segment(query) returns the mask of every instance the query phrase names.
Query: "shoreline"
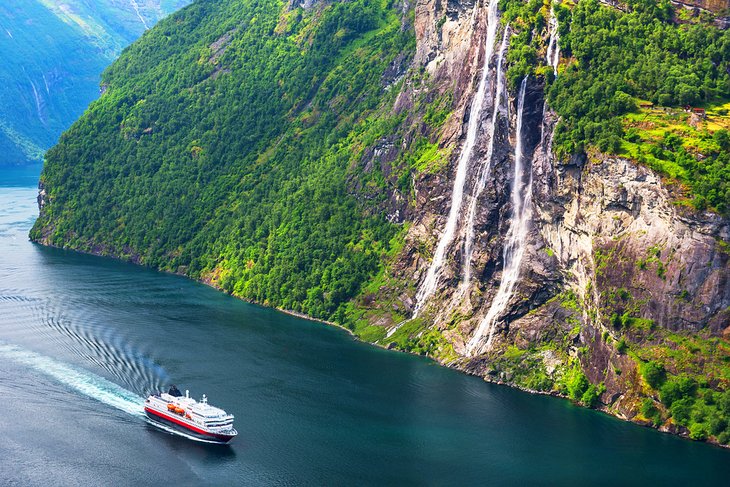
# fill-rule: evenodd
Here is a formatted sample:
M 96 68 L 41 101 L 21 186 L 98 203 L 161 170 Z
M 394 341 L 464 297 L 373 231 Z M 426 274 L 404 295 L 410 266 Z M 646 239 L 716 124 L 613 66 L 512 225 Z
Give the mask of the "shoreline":
M 603 405 L 596 408 L 588 408 L 572 401 L 567 396 L 556 391 L 543 391 L 533 390 L 520 385 L 471 373 L 459 366 L 459 361 L 444 363 L 430 356 L 389 347 L 382 344 L 363 340 L 351 330 L 345 326 L 334 322 L 309 316 L 303 313 L 274 306 L 267 305 L 243 298 L 227 292 L 210 281 L 192 278 L 186 274 L 159 269 L 146 265 L 132 258 L 126 259 L 117 256 L 90 251 L 83 251 L 65 247 L 61 247 L 29 239 L 33 244 L 97 257 L 106 258 L 119 262 L 124 262 L 158 272 L 182 277 L 205 285 L 217 291 L 247 303 L 280 312 L 284 314 L 308 321 L 317 322 L 346 331 L 356 341 L 385 350 L 426 358 L 439 366 L 451 369 L 463 374 L 479 378 L 487 383 L 516 389 L 529 394 L 549 396 L 569 401 L 577 407 L 587 410 L 592 410 L 606 415 L 620 421 L 651 429 L 697 443 L 703 443 L 728 450 L 730 446 L 707 440 L 695 440 L 689 437 L 689 433 L 685 428 L 679 427 L 674 431 L 664 425 L 656 426 L 639 421 L 616 414 Z

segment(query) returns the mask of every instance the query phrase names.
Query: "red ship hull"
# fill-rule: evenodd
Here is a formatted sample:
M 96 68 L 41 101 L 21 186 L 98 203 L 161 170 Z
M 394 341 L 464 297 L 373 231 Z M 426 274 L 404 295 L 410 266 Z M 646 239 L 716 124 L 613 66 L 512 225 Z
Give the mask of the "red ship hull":
M 173 428 L 199 439 L 210 442 L 226 444 L 232 440 L 235 436 L 209 432 L 203 429 L 190 424 L 182 420 L 177 416 L 173 414 L 166 414 L 162 412 L 146 406 L 145 412 L 148 418 L 154 422 L 157 422 Z

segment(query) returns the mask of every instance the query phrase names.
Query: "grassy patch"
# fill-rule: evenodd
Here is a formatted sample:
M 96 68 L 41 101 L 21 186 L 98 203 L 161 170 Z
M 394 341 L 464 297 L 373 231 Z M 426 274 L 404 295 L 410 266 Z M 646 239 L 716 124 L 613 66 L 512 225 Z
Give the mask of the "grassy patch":
M 631 354 L 639 363 L 639 371 L 647 386 L 651 398 L 643 400 L 641 414 L 655 424 L 665 419 L 688 429 L 691 438 L 701 440 L 713 438 L 721 443 L 730 443 L 730 382 L 730 343 L 723 338 L 674 333 L 660 327 L 651 332 L 658 339 L 653 343 L 643 343 L 632 348 Z
M 727 152 L 730 145 L 727 134 L 730 129 L 730 102 L 724 100 L 703 104 L 699 107 L 705 110 L 704 116 L 694 114 L 689 110 L 678 108 L 641 106 L 631 113 L 625 114 L 621 119 L 623 134 L 618 153 L 645 164 L 665 177 L 698 209 L 710 208 L 722 213 L 729 211 L 727 202 L 730 179 Z M 684 202 L 680 196 L 679 203 Z

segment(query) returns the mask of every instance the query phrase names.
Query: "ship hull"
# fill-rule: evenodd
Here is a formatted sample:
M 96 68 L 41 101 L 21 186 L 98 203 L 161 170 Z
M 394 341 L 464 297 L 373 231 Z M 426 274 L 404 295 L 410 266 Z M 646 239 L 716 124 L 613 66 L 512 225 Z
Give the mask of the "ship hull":
M 150 408 L 145 406 L 145 414 L 153 423 L 157 423 L 168 427 L 198 439 L 208 442 L 223 444 L 229 443 L 236 435 L 227 435 L 209 432 L 186 423 L 176 418 Z

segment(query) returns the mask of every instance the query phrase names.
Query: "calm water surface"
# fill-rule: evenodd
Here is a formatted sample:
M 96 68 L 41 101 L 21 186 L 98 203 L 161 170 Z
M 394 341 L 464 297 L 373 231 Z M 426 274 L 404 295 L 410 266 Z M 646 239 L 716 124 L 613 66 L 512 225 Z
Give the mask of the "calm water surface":
M 427 360 L 382 350 L 357 342 L 340 330 L 244 303 L 188 280 L 104 259 L 29 244 L 26 235 L 36 216 L 36 169 L 0 171 L 0 484 L 37 485 L 134 485 L 173 482 L 177 485 L 539 485 L 702 485 L 726 485 L 730 474 L 730 451 L 665 435 L 574 406 L 565 401 L 522 393 L 436 366 Z M 239 435 L 230 446 L 205 445 L 160 431 L 148 424 L 141 413 L 144 394 L 173 382 L 235 414 Z

